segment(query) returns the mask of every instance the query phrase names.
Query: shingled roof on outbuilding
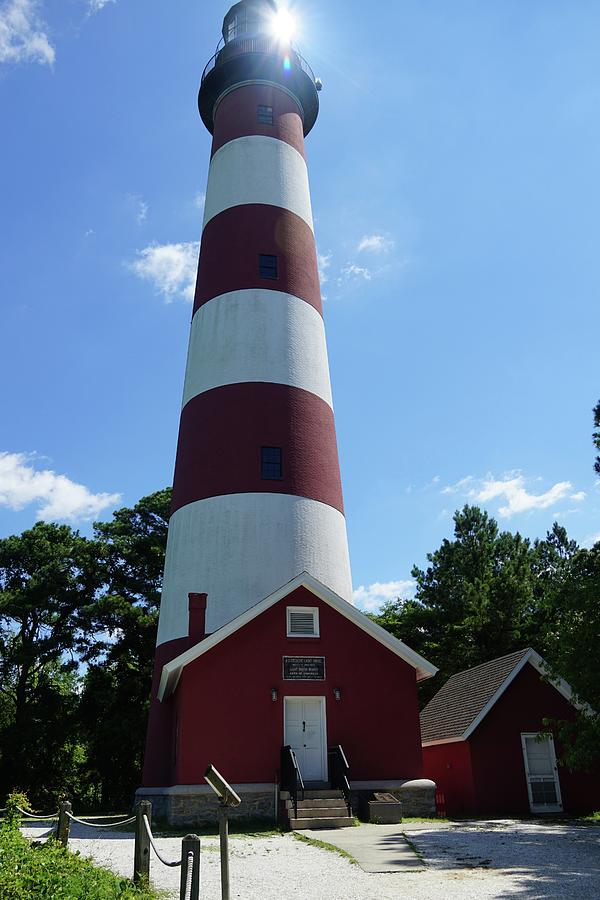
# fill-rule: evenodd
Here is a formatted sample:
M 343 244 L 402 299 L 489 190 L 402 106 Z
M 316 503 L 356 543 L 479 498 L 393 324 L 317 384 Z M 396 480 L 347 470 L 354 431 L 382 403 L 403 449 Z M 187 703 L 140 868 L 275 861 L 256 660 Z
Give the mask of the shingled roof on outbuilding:
M 421 730 L 423 743 L 465 739 L 468 735 L 470 728 L 494 700 L 514 671 L 534 655 L 539 659 L 535 651 L 528 648 L 493 660 L 456 674 L 448 680 L 422 711 L 421 716 Z

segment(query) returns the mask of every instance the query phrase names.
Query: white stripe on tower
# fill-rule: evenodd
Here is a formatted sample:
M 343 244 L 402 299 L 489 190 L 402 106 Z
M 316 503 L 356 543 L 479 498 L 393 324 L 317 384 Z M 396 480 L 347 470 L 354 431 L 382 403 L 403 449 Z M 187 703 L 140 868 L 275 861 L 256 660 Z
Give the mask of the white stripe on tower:
M 230 207 L 248 204 L 265 204 L 285 209 L 301 217 L 314 231 L 310 197 L 307 166 L 301 154 L 290 145 L 278 139 L 259 135 L 249 135 L 230 141 L 219 149 L 211 159 L 204 211 L 204 226 L 217 215 Z
M 183 405 L 202 392 L 228 384 L 247 382 L 271 382 L 297 387 L 315 394 L 332 407 L 331 390 L 323 319 L 314 307 L 299 298 L 274 291 L 255 289 L 227 293 L 212 300 L 199 308 L 192 321 L 183 399 Z
M 169 527 L 167 554 L 169 560 L 164 579 L 158 640 L 158 644 L 186 636 L 188 626 L 187 595 L 200 582 L 209 597 L 206 625 L 208 632 L 213 632 L 303 571 L 308 571 L 343 597 L 352 596 L 345 520 L 343 514 L 331 506 L 301 497 L 284 494 L 257 493 L 214 497 L 184 506 L 173 514 Z

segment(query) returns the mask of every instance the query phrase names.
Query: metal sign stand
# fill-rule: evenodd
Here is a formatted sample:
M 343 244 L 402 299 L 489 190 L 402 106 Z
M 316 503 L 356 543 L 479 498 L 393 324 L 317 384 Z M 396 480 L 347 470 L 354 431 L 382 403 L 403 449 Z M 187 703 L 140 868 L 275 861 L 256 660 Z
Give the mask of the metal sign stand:
M 222 900 L 230 900 L 229 875 L 229 860 L 228 837 L 228 807 L 224 804 L 220 804 L 218 809 L 220 844 L 221 885 L 221 896 Z

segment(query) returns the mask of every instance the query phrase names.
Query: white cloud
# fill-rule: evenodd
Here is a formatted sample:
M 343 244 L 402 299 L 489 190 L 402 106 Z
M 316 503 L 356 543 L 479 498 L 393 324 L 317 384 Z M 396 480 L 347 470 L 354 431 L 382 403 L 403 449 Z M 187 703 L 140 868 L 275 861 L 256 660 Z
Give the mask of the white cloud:
M 157 291 L 165 297 L 167 302 L 171 302 L 178 296 L 192 302 L 194 295 L 199 246 L 199 242 L 184 242 L 170 244 L 153 244 L 138 252 L 138 258 L 129 264 L 130 269 L 141 278 L 151 282 Z
M 330 252 L 326 254 L 317 254 L 318 268 L 318 272 L 321 285 L 324 285 L 328 280 L 328 275 L 327 271 L 331 265 L 332 253 Z
M 395 244 L 393 240 L 379 234 L 373 234 L 371 235 L 364 235 L 360 240 L 357 248 L 358 252 L 369 251 L 367 252 L 382 253 L 386 253 L 392 250 Z
M 199 192 L 195 195 L 193 203 L 195 207 L 203 211 L 205 205 L 206 197 L 206 193 Z
M 411 580 L 399 580 L 385 583 L 379 583 L 377 582 L 367 586 L 362 585 L 356 588 L 353 592 L 353 602 L 357 607 L 366 612 L 377 612 L 385 602 L 399 598 L 405 598 L 407 594 L 412 596 L 416 583 Z
M 33 457 L 20 453 L 10 453 L 5 451 L 0 453 L 0 505 L 15 511 L 20 510 L 31 504 L 38 505 L 37 518 L 49 520 L 88 520 L 97 516 L 104 509 L 119 502 L 122 495 L 115 493 L 104 493 L 94 494 L 88 488 L 50 470 L 39 470 L 33 466 Z
M 534 510 L 546 509 L 567 498 L 577 502 L 583 501 L 587 495 L 582 491 L 572 494 L 573 486 L 569 481 L 558 482 L 543 493 L 532 493 L 527 490 L 525 477 L 517 471 L 505 475 L 499 478 L 489 475 L 479 480 L 470 474 L 455 484 L 443 488 L 442 494 L 462 494 L 472 501 L 486 504 L 492 501 L 505 502 L 497 508 L 500 517 L 507 518 Z
M 7 0 L 0 8 L 0 63 L 32 62 L 49 65 L 53 64 L 55 60 L 55 51 L 49 40 L 45 31 L 46 25 L 41 19 L 38 12 L 39 6 L 38 0 Z
M 127 199 L 128 203 L 134 214 L 138 224 L 142 224 L 147 218 L 149 208 L 148 205 L 140 194 L 128 194 Z
M 353 263 L 349 263 L 341 269 L 341 273 L 338 279 L 338 285 L 341 285 L 346 282 L 361 280 L 370 281 L 372 277 L 372 273 L 368 268 L 357 265 Z
M 110 3 L 115 3 L 117 0 L 89 0 L 89 10 L 91 15 L 100 11 L 107 5 Z
M 138 206 L 137 217 L 138 224 L 140 224 L 146 220 L 148 212 L 148 204 L 144 202 L 141 198 L 137 198 Z
M 582 543 L 583 546 L 587 548 L 591 548 L 595 546 L 595 544 L 600 543 L 600 532 L 587 536 Z

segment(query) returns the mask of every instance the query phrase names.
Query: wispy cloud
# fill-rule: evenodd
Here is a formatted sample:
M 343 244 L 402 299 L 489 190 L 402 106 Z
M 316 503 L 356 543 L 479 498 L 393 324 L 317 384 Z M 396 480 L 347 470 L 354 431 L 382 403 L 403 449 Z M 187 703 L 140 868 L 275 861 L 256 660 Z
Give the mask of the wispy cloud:
M 462 479 L 455 484 L 443 487 L 442 494 L 461 494 L 474 502 L 488 504 L 493 501 L 504 502 L 498 508 L 499 515 L 504 518 L 509 518 L 515 515 L 548 508 L 565 499 L 580 503 L 587 497 L 584 491 L 573 492 L 573 485 L 568 481 L 558 482 L 542 493 L 532 493 L 526 487 L 527 479 L 519 470 L 497 478 L 489 474 L 483 479 L 470 475 Z
M 317 256 L 319 277 L 321 286 L 325 284 L 329 280 L 328 269 L 330 268 L 332 259 L 332 253 L 328 252 L 327 254 L 318 254 Z
M 128 206 L 130 210 L 132 210 L 138 224 L 142 224 L 147 218 L 149 207 L 140 194 L 132 194 L 127 195 Z
M 103 8 L 109 4 L 116 3 L 116 0 L 89 0 L 89 10 L 90 14 L 94 14 L 101 11 Z
M 592 548 L 598 543 L 600 543 L 600 532 L 596 532 L 598 533 L 592 534 L 587 536 L 582 543 L 583 546 L 587 548 Z
M 367 268 L 350 262 L 342 268 L 337 282 L 339 286 L 353 282 L 362 281 L 370 281 L 372 278 L 372 272 Z
M 395 241 L 380 234 L 372 234 L 370 235 L 364 235 L 360 240 L 357 247 L 358 252 L 362 252 L 366 251 L 376 253 L 387 253 L 391 251 L 395 245 Z
M 376 582 L 367 586 L 362 585 L 356 588 L 353 592 L 353 601 L 356 606 L 366 612 L 377 612 L 385 602 L 399 598 L 406 599 L 407 596 L 412 596 L 416 583 L 412 580 L 398 580 L 385 583 Z
M 116 504 L 120 501 L 121 495 L 117 493 L 92 493 L 87 487 L 49 469 L 38 469 L 34 466 L 35 456 L 4 451 L 0 453 L 0 505 L 16 511 L 32 504 L 38 505 L 37 519 L 78 521 L 92 519 L 109 506 Z
M 153 244 L 139 251 L 136 259 L 128 264 L 130 269 L 139 277 L 152 283 L 155 289 L 169 302 L 179 297 L 189 301 L 193 301 L 199 246 L 199 242 L 183 242 L 168 244 Z
M 39 0 L 7 0 L 0 7 L 0 63 L 8 63 L 31 62 L 49 65 L 54 63 L 56 54 L 46 32 L 46 26 L 39 14 Z
M 197 209 L 203 210 L 205 206 L 206 194 L 202 192 L 199 192 L 195 195 L 193 203 Z

